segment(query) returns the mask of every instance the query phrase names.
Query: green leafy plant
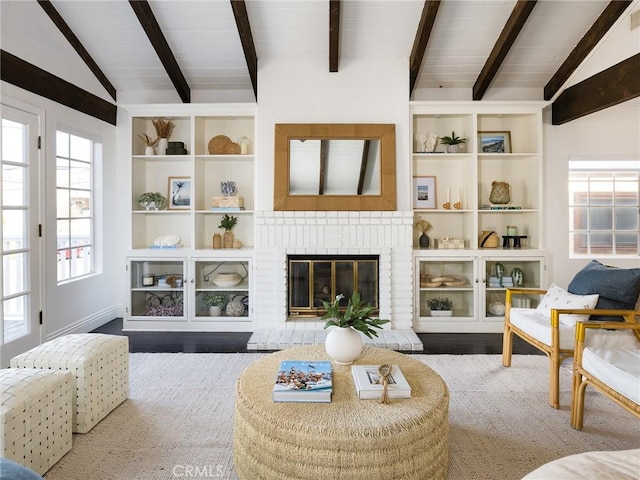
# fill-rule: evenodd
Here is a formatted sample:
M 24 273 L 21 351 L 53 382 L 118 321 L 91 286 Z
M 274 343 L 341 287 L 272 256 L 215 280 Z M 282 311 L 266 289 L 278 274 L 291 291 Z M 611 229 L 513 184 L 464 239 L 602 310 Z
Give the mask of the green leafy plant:
M 238 221 L 238 217 L 232 216 L 226 214 L 222 217 L 219 228 L 228 231 L 232 230 L 234 228 Z
M 427 300 L 426 303 L 428 307 L 432 310 L 439 311 L 447 311 L 452 310 L 453 306 L 453 302 L 449 298 L 445 297 L 435 297 Z
M 222 295 L 215 294 L 209 293 L 204 293 L 202 297 L 202 302 L 205 307 L 218 306 L 222 308 L 226 305 L 228 300 L 226 296 Z
M 350 327 L 363 333 L 370 338 L 378 336 L 374 328 L 381 329 L 383 324 L 389 323 L 389 320 L 370 317 L 374 309 L 369 303 L 361 300 L 359 292 L 353 292 L 352 296 L 348 301 L 346 308 L 340 307 L 340 301 L 344 298 L 344 294 L 337 295 L 334 301 L 330 303 L 323 300 L 323 305 L 326 311 L 321 319 L 329 319 L 324 326 L 325 329 L 331 326 L 343 327 Z
M 444 145 L 455 145 L 459 144 L 466 143 L 467 139 L 461 138 L 455 135 L 455 131 L 452 131 L 452 135 L 450 136 L 444 136 L 440 138 L 440 143 Z
M 156 208 L 161 209 L 166 205 L 166 199 L 161 193 L 157 192 L 146 192 L 141 194 L 138 198 L 138 203 L 146 208 L 153 202 Z

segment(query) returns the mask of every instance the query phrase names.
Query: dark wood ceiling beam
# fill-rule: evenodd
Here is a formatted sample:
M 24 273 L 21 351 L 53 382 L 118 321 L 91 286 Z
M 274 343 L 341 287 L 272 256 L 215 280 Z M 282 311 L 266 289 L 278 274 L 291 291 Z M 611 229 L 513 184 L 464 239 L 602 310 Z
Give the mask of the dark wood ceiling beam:
M 633 1 L 614 0 L 610 2 L 598 18 L 579 42 L 545 86 L 544 89 L 544 100 L 551 100 L 581 63 L 609 30 Z
M 409 96 L 411 96 L 415 86 L 427 46 L 435 21 L 440 4 L 440 0 L 426 0 L 424 4 L 421 16 L 410 56 L 410 75 Z
M 494 46 L 473 87 L 473 100 L 481 100 L 493 80 L 506 56 L 513 45 L 529 16 L 536 4 L 538 0 L 518 0 L 499 37 Z
M 146 0 L 128 0 L 149 40 L 163 65 L 183 103 L 190 103 L 190 89 L 183 74 L 153 13 L 149 4 Z
M 639 53 L 583 81 L 564 90 L 552 104 L 552 125 L 559 125 L 632 99 L 640 96 L 640 53 Z
M 257 56 L 246 7 L 244 0 L 230 0 L 236 24 L 244 52 L 245 60 L 247 65 L 255 96 L 257 102 Z
M 1 80 L 38 95 L 116 126 L 117 106 L 58 77 L 3 50 L 0 50 L 0 76 Z
M 110 96 L 116 101 L 116 89 L 111 83 L 71 29 L 49 0 L 38 0 L 38 3 L 63 35 L 85 63 L 93 74 L 105 89 Z
M 329 72 L 338 72 L 339 64 L 339 49 L 340 27 L 340 14 L 341 4 L 340 0 L 330 0 L 329 5 Z

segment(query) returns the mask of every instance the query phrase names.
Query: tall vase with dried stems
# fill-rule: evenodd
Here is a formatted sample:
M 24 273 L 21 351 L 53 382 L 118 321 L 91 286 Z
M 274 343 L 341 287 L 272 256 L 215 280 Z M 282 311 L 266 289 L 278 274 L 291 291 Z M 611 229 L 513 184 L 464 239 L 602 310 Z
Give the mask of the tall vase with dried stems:
M 174 126 L 173 122 L 162 119 L 152 120 L 152 121 L 159 139 L 158 144 L 158 154 L 165 155 L 168 147 L 168 140 L 173 130 Z

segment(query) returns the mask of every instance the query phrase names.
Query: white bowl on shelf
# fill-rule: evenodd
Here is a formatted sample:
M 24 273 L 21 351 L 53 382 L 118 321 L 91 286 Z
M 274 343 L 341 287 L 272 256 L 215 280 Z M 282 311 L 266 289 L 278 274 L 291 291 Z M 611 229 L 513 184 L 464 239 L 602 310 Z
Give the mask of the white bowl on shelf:
M 242 280 L 242 276 L 236 272 L 221 272 L 214 275 L 212 281 L 217 287 L 226 288 L 237 286 Z

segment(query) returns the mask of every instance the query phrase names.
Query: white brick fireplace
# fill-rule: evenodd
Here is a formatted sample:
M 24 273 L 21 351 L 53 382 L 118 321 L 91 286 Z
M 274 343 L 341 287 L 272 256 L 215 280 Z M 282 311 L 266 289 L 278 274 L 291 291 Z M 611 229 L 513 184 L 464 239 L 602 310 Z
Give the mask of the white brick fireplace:
M 295 329 L 319 329 L 325 324 L 322 320 L 287 319 L 287 255 L 379 255 L 379 303 L 380 317 L 390 319 L 392 329 L 411 329 L 413 313 L 412 253 L 413 231 L 413 211 L 338 212 L 310 211 L 301 212 L 283 211 L 260 211 L 256 213 L 254 286 L 256 285 L 253 302 L 256 328 Z

